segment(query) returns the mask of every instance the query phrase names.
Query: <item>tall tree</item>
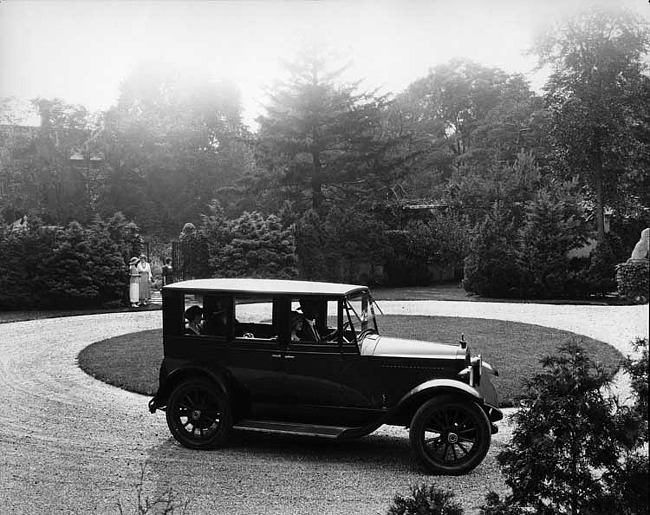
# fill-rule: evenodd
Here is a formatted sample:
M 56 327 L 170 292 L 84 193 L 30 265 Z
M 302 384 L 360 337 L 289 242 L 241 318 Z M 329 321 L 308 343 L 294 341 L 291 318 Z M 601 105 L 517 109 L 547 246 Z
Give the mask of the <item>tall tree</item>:
M 387 96 L 377 96 L 372 92 L 360 92 L 358 83 L 346 84 L 340 79 L 345 68 L 334 68 L 332 58 L 319 50 L 299 54 L 295 61 L 287 64 L 288 79 L 273 86 L 264 116 L 259 116 L 258 149 L 259 162 L 266 168 L 265 174 L 259 175 L 257 179 L 271 185 L 270 193 L 276 195 L 278 203 L 286 199 L 297 201 L 303 212 L 310 208 L 322 213 L 345 197 L 361 197 L 362 191 L 372 196 L 387 187 L 387 180 L 396 165 L 390 152 L 393 141 L 387 137 L 382 117 L 388 102 Z
M 41 118 L 41 127 L 26 127 L 18 125 L 18 120 L 8 120 L 9 124 L 3 126 L 0 132 L 0 181 L 4 195 L 0 195 L 0 207 L 8 220 L 12 221 L 26 213 L 37 214 L 49 223 L 64 224 L 72 220 L 89 220 L 92 214 L 87 201 L 86 179 L 82 171 L 73 165 L 70 158 L 85 139 L 89 124 L 89 115 L 84 107 L 65 103 L 59 99 L 48 99 L 38 98 L 31 101 L 32 107 Z M 7 119 L 6 111 L 12 107 L 4 101 L 0 109 L 0 118 Z
M 633 174 L 648 161 L 650 139 L 648 137 L 648 106 L 650 102 L 649 78 L 642 73 L 648 67 L 643 63 L 649 42 L 647 24 L 642 23 L 639 18 L 626 11 L 592 9 L 553 27 L 538 38 L 533 49 L 538 56 L 540 65 L 551 65 L 552 72 L 545 87 L 547 103 L 553 118 L 552 131 L 560 165 L 566 174 L 577 174 L 587 189 L 594 203 L 598 242 L 605 239 L 604 210 L 607 204 L 615 204 L 625 182 L 625 175 Z
M 246 148 L 240 140 L 245 131 L 242 124 L 239 92 L 229 83 L 212 81 L 205 75 L 195 70 L 174 69 L 155 64 L 141 64 L 122 84 L 118 103 L 105 114 L 103 139 L 107 161 L 111 170 L 108 187 L 102 199 L 103 213 L 108 214 L 118 210 L 136 222 L 147 233 L 158 232 L 171 236 L 178 233 L 180 227 L 189 220 L 198 222 L 200 214 L 216 195 L 220 188 L 230 185 L 240 176 L 245 165 Z
M 406 195 L 422 196 L 422 186 L 427 186 L 431 196 L 441 196 L 446 183 L 455 176 L 454 184 L 468 175 L 490 178 L 496 169 L 506 172 L 522 150 L 531 151 L 537 160 L 544 155 L 542 104 L 522 76 L 508 74 L 501 69 L 488 67 L 463 59 L 455 59 L 431 69 L 426 76 L 415 81 L 396 99 L 405 131 L 410 134 L 412 147 L 417 156 L 416 164 L 404 189 Z

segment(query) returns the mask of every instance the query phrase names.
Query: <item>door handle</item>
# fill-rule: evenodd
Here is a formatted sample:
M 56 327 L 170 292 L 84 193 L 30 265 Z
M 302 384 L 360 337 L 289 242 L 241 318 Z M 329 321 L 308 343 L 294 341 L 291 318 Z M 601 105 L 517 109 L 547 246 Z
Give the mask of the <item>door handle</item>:
M 286 354 L 285 359 L 293 359 L 296 357 L 293 355 L 287 355 Z

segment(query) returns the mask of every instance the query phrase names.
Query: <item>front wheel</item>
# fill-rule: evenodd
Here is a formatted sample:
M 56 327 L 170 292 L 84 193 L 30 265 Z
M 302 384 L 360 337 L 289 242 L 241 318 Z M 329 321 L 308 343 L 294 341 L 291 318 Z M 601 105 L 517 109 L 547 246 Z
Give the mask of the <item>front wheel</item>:
M 410 442 L 418 461 L 428 472 L 444 475 L 461 475 L 469 472 L 481 463 L 489 450 L 491 439 L 491 427 L 487 416 L 478 404 L 468 399 L 449 395 L 444 395 L 429 400 L 419 408 L 412 420 L 410 430 Z
M 174 388 L 169 398 L 166 413 L 167 424 L 174 438 L 185 447 L 196 449 L 207 449 L 215 447 L 224 443 L 232 426 L 231 409 L 227 396 L 220 387 L 208 381 L 202 380 L 190 380 L 182 383 Z

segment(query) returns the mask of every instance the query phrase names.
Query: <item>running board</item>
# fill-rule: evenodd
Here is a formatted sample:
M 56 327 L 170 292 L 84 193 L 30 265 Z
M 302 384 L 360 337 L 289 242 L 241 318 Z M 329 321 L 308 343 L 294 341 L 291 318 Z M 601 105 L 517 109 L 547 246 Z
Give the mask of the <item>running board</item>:
M 346 431 L 351 428 L 345 427 L 294 423 L 288 422 L 274 421 L 246 420 L 242 420 L 233 426 L 233 428 L 243 430 L 295 435 L 314 436 L 334 439 L 338 438 Z

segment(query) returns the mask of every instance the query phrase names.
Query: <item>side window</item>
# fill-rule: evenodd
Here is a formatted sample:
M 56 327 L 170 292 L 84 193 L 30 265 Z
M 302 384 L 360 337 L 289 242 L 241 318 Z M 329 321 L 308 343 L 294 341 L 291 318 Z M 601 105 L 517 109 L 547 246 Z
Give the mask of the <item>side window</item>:
M 188 336 L 205 336 L 204 324 L 203 295 L 191 294 L 186 293 L 184 296 L 184 303 L 183 301 L 184 310 L 181 316 L 184 318 L 184 334 Z
M 311 343 L 323 343 L 336 341 L 336 333 L 338 325 L 337 318 L 338 312 L 337 308 L 338 304 L 336 300 L 318 299 L 291 299 L 290 328 L 290 337 L 292 342 Z
M 236 298 L 234 303 L 235 313 L 235 338 L 240 339 L 252 339 L 277 340 L 278 336 L 277 307 L 278 303 L 271 298 Z

